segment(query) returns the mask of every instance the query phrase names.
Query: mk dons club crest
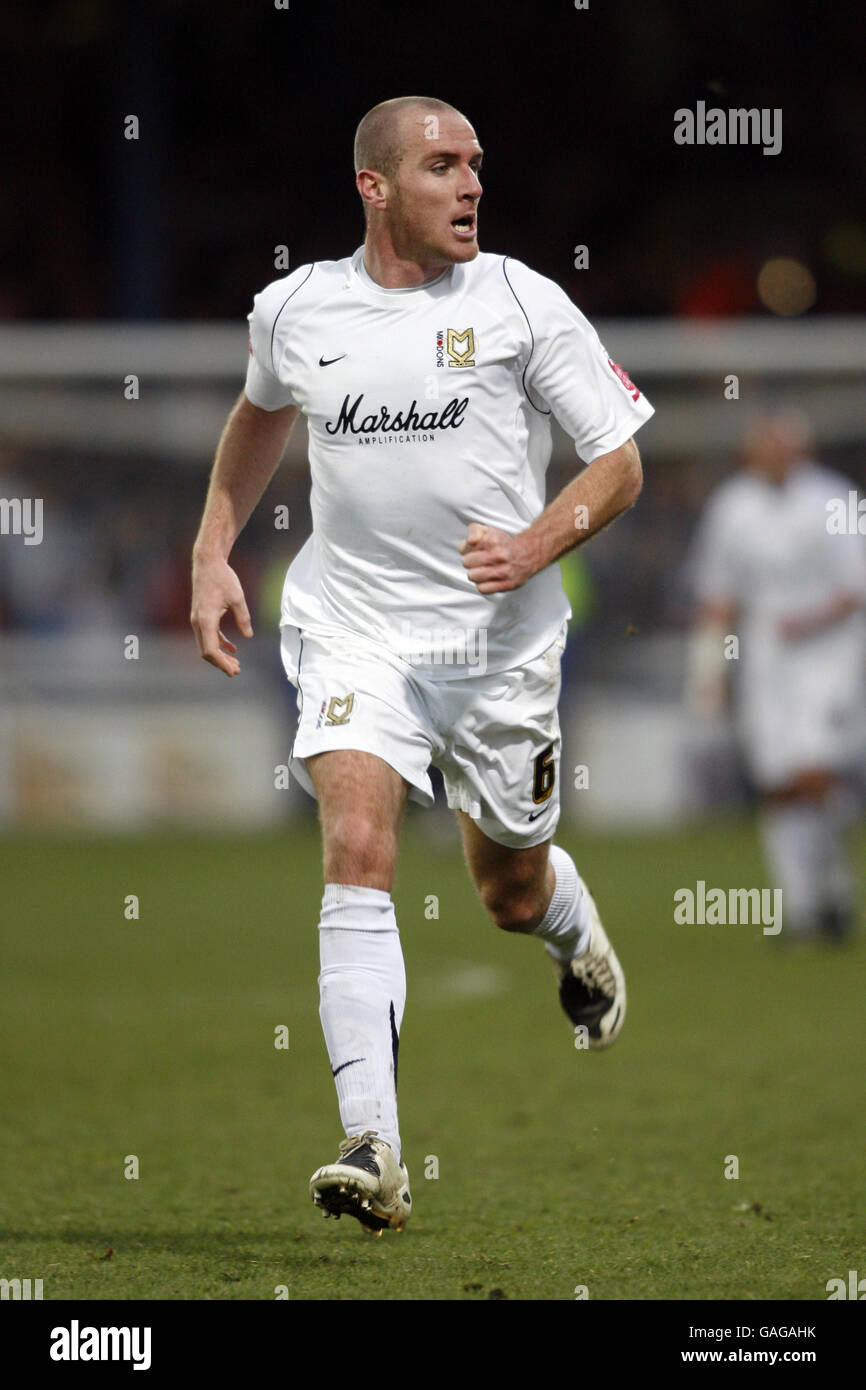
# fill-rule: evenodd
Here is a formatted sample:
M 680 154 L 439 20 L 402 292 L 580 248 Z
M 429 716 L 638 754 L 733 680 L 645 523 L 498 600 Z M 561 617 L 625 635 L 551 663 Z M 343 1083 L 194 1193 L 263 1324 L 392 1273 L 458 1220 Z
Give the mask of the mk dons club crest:
M 472 367 L 476 365 L 474 358 L 475 352 L 475 340 L 473 327 L 460 331 L 448 327 L 446 346 L 449 367 Z
M 325 724 L 330 726 L 347 724 L 351 716 L 354 700 L 354 692 L 344 697 L 331 697 L 326 708 L 323 701 L 322 711 L 325 717 Z

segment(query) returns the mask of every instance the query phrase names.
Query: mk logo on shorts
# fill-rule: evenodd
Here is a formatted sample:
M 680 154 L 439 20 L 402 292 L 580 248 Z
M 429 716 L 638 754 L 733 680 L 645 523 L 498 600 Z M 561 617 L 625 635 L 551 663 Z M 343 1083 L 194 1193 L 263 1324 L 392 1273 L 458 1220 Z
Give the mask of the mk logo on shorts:
M 474 331 L 471 327 L 461 331 L 450 328 L 447 329 L 447 350 L 449 367 L 471 367 L 476 365 L 474 358 L 475 350 Z M 459 345 L 464 345 L 464 350 L 460 352 Z
M 354 692 L 345 697 L 330 697 L 324 722 L 328 725 L 344 725 L 348 723 L 352 712 L 354 700 Z

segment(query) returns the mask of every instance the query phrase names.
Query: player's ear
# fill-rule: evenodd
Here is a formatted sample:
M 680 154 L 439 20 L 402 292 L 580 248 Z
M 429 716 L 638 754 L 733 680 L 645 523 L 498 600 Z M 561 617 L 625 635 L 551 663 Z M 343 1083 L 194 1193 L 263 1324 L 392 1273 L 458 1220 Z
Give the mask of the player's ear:
M 375 171 L 365 169 L 358 172 L 356 176 L 356 186 L 366 208 L 382 209 L 387 206 L 387 182 L 383 176 Z

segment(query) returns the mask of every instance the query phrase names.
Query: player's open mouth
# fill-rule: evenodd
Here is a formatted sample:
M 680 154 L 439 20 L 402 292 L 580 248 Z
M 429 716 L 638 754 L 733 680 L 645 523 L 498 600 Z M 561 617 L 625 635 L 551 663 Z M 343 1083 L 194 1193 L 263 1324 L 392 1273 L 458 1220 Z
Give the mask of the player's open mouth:
M 460 218 L 454 220 L 451 225 L 457 235 L 469 240 L 475 235 L 476 225 L 475 214 L 467 214 Z

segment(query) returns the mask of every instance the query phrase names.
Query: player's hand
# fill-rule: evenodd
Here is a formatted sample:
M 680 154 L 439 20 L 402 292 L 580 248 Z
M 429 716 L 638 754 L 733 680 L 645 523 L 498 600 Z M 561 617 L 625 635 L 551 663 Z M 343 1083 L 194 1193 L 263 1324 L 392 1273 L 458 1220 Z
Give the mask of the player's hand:
M 492 594 L 520 588 L 537 570 L 530 543 L 525 540 L 525 532 L 514 536 L 495 528 L 472 522 L 468 528 L 466 538 L 458 547 L 468 576 L 482 594 Z
M 241 668 L 235 655 L 237 648 L 225 635 L 221 629 L 221 620 L 231 610 L 240 633 L 248 638 L 253 636 L 253 629 L 241 584 L 236 574 L 224 559 L 193 559 L 191 623 L 201 656 L 230 677 L 239 673 Z
M 835 617 L 830 617 L 827 609 L 823 612 L 806 614 L 784 618 L 777 623 L 777 634 L 784 642 L 799 642 L 814 636 L 835 621 Z
M 690 683 L 686 691 L 686 704 L 691 714 L 703 723 L 710 726 L 723 724 L 732 711 L 731 684 L 725 677 L 720 676 Z
M 779 620 L 777 627 L 777 633 L 780 639 L 788 642 L 792 641 L 796 642 L 810 636 L 813 630 L 813 625 L 808 618 L 791 617 Z

